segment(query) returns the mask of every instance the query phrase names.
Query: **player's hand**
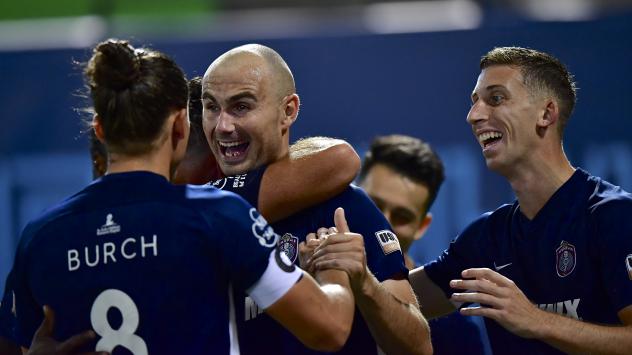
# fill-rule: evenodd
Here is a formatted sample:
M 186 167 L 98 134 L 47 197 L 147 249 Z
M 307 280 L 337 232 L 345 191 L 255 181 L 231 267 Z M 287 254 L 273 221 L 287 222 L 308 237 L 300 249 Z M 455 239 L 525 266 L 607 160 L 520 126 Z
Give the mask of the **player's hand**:
M 453 280 L 449 283 L 452 288 L 466 290 L 467 292 L 453 294 L 451 301 L 466 303 L 480 303 L 481 307 L 466 307 L 461 309 L 460 313 L 469 316 L 484 316 L 496 321 L 512 333 L 525 338 L 532 338 L 536 336 L 535 332 L 542 323 L 546 313 L 534 306 L 512 280 L 488 268 L 473 268 L 464 270 L 461 276 L 465 279 Z
M 335 211 L 334 220 L 338 232 L 333 234 L 328 235 L 316 249 L 310 261 L 314 270 L 335 269 L 345 271 L 349 276 L 352 288 L 355 290 L 361 290 L 367 279 L 367 274 L 366 255 L 364 245 L 364 240 L 361 234 L 351 233 L 347 224 L 343 208 L 339 208 Z
M 79 354 L 78 349 L 95 339 L 96 335 L 93 331 L 86 331 L 76 335 L 61 343 L 57 341 L 53 338 L 54 325 L 55 321 L 55 312 L 49 307 L 44 305 L 44 318 L 40 326 L 35 333 L 29 350 L 26 355 L 66 355 Z M 80 354 L 91 355 L 107 355 L 107 352 L 89 352 Z
M 337 233 L 338 231 L 336 227 L 332 227 L 328 228 L 320 227 L 316 233 L 311 233 L 306 236 L 306 241 L 299 243 L 299 264 L 302 269 L 307 271 L 313 275 L 314 273 L 313 263 L 311 263 L 311 259 L 316 248 L 330 235 Z

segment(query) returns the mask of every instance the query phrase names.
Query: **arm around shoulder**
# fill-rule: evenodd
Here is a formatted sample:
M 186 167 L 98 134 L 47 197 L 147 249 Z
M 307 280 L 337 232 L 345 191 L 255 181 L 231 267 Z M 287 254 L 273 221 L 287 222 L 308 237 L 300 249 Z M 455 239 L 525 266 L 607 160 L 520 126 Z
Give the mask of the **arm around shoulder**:
M 289 216 L 311 206 L 325 201 L 344 191 L 353 180 L 359 170 L 360 164 L 360 159 L 355 151 L 347 142 L 337 139 L 322 137 L 311 137 L 299 141 L 290 147 L 290 155 L 268 166 L 263 176 L 259 193 L 259 210 L 269 221 L 276 221 Z

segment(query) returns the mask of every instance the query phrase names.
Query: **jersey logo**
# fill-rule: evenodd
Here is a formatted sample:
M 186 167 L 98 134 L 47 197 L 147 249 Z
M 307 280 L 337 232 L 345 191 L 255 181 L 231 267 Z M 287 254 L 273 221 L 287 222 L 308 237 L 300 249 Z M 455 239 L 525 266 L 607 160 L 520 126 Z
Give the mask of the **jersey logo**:
M 387 255 L 395 251 L 399 251 L 400 247 L 399 242 L 396 236 L 392 231 L 388 230 L 381 230 L 374 233 L 385 255 Z
M 512 263 L 509 263 L 501 265 L 496 265 L 495 261 L 494 263 L 494 267 L 496 271 L 502 270 L 503 269 L 507 267 L 512 265 Z
M 95 235 L 100 236 L 110 234 L 119 233 L 121 230 L 121 226 L 115 222 L 113 220 L 113 216 L 111 213 L 107 214 L 105 224 L 98 228 Z
M 278 244 L 279 249 L 284 252 L 291 262 L 294 263 L 298 255 L 297 251 L 298 249 L 298 238 L 289 233 L 285 233 L 284 235 L 280 237 Z
M 276 246 L 279 238 L 278 234 L 276 234 L 272 228 L 267 222 L 264 217 L 257 212 L 255 208 L 251 208 L 249 212 L 250 217 L 253 222 L 252 226 L 252 230 L 253 234 L 258 240 L 261 245 L 267 247 L 271 247 Z
M 577 298 L 577 299 L 564 300 L 564 301 L 547 304 L 537 304 L 538 308 L 548 312 L 555 313 L 575 319 L 582 320 L 578 313 L 578 309 L 579 305 L 581 299 Z
M 217 188 L 220 189 L 224 189 L 225 186 L 227 181 L 227 178 L 221 178 L 223 179 L 216 180 L 211 183 L 212 186 Z
M 632 254 L 629 254 L 626 258 L 626 266 L 628 274 L 630 280 L 632 280 Z
M 576 253 L 575 246 L 563 240 L 560 245 L 556 250 L 556 265 L 557 273 L 559 277 L 565 277 L 569 275 L 574 271 L 576 263 Z

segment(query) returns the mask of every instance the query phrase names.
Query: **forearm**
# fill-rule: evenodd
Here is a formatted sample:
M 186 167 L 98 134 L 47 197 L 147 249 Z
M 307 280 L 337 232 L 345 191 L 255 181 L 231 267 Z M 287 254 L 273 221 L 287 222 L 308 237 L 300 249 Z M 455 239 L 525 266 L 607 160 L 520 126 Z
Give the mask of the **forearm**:
M 350 288 L 349 278 L 345 272 L 337 270 L 324 270 L 316 273 L 315 278 L 320 285 L 327 298 L 326 303 L 328 304 L 327 311 L 331 314 L 333 319 L 338 319 L 340 324 L 347 324 L 351 325 L 353 319 L 355 307 L 355 300 Z M 351 331 L 349 326 L 348 332 Z
M 535 337 L 555 347 L 564 352 L 574 354 L 629 354 L 632 347 L 632 326 L 605 326 L 593 324 L 558 315 L 553 313 L 537 310 L 542 313 L 542 324 L 536 332 Z
M 429 328 L 415 301 L 408 303 L 402 301 L 396 297 L 369 272 L 363 290 L 355 292 L 356 303 L 379 347 L 387 354 L 432 354 Z

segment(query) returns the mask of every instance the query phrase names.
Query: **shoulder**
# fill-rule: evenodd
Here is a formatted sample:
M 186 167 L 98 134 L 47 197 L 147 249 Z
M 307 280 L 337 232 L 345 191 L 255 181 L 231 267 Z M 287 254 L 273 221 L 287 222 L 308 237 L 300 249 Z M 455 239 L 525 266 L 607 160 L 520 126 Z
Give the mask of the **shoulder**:
M 516 203 L 512 204 L 504 204 L 500 206 L 495 210 L 484 213 L 467 225 L 461 234 L 471 234 L 480 233 L 486 230 L 495 228 L 510 219 L 514 211 L 518 208 Z
M 590 221 L 601 228 L 615 228 L 619 229 L 623 228 L 632 231 L 632 224 L 628 221 L 632 213 L 632 194 L 615 185 L 595 176 L 589 176 L 587 180 L 590 190 L 590 194 L 588 198 L 587 211 Z

